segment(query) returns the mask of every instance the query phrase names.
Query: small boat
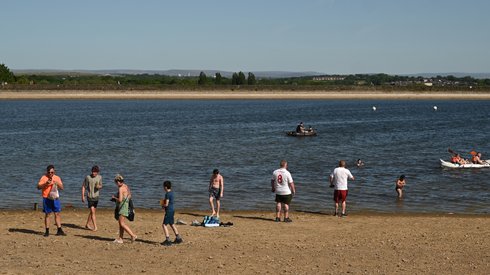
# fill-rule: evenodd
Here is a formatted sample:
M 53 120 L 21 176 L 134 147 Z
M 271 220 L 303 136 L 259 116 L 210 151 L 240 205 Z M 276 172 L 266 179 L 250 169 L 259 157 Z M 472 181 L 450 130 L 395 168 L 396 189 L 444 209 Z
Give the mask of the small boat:
M 313 129 L 314 130 L 309 130 L 302 133 L 294 131 L 291 131 L 287 132 L 287 135 L 290 136 L 300 137 L 309 136 L 315 136 L 317 135 L 317 131 Z
M 452 168 L 460 169 L 467 168 L 490 168 L 490 160 L 486 160 L 482 162 L 484 162 L 484 164 L 475 164 L 471 163 L 467 164 L 457 164 L 447 161 L 440 159 L 441 167 Z

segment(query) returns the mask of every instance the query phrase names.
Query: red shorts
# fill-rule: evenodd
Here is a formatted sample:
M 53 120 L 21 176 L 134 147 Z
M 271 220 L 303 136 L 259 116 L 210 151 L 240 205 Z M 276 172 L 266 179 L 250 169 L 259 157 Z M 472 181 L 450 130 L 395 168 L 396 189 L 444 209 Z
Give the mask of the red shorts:
M 348 190 L 334 190 L 334 193 L 333 200 L 337 203 L 341 202 L 345 202 L 348 194 Z

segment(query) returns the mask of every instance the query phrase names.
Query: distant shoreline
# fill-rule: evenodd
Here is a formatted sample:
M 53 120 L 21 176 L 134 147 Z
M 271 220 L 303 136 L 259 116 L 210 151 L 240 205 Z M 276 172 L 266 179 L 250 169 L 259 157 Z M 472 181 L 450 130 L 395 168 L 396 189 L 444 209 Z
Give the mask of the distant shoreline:
M 46 90 L 30 91 L 17 91 L 5 90 L 0 92 L 0 100 L 108 100 L 177 100 L 258 100 L 262 99 L 273 100 L 292 100 L 299 99 L 312 100 L 316 99 L 321 100 L 352 100 L 356 99 L 365 100 L 377 99 L 396 100 L 490 100 L 490 92 L 472 93 L 463 91 L 457 92 L 412 92 L 402 91 L 398 92 L 374 91 L 176 91 L 97 91 L 93 90 L 79 91 L 66 90 L 62 91 L 50 91 Z

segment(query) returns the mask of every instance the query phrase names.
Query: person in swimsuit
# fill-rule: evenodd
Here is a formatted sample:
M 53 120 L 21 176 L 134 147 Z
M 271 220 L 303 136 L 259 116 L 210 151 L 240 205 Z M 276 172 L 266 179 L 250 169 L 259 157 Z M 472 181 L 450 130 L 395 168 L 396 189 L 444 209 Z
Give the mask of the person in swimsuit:
M 116 243 L 123 243 L 123 238 L 125 230 L 131 237 L 131 241 L 134 242 L 137 237 L 131 230 L 125 221 L 129 215 L 129 200 L 131 197 L 131 193 L 129 188 L 124 182 L 124 177 L 118 174 L 114 180 L 118 188 L 118 196 L 112 196 L 112 200 L 116 200 L 116 206 L 119 210 L 119 216 L 118 220 L 119 228 L 119 236 L 113 241 Z
M 218 169 L 214 169 L 213 171 L 213 175 L 211 176 L 208 188 L 209 196 L 209 201 L 212 212 L 211 216 L 215 216 L 219 218 L 220 210 L 220 200 L 223 196 L 224 188 L 224 180 Z M 216 199 L 216 209 L 214 203 L 214 199 Z
M 479 152 L 477 152 L 472 158 L 472 163 L 475 164 L 483 164 L 485 163 L 481 160 L 482 154 Z
M 406 183 L 405 179 L 405 175 L 402 175 L 397 179 L 395 189 L 398 195 L 398 198 L 401 199 L 403 194 L 403 191 L 402 191 Z

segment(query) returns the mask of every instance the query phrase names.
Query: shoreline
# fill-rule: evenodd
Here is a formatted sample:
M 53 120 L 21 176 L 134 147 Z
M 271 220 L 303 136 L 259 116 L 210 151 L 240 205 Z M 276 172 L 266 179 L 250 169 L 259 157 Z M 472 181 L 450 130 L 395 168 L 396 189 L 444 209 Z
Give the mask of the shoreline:
M 133 244 L 126 233 L 123 244 L 112 243 L 118 232 L 118 226 L 112 210 L 101 209 L 97 211 L 98 231 L 94 232 L 84 228 L 88 213 L 88 209 L 66 209 L 61 212 L 61 222 L 67 236 L 54 236 L 44 237 L 44 214 L 39 211 L 0 211 L 4 222 L 0 224 L 0 249 L 5 251 L 0 258 L 4 273 L 40 274 L 57 273 L 65 274 L 80 273 L 137 273 L 160 274 L 164 268 L 182 274 L 222 273 L 227 274 L 275 274 L 279 273 L 300 274 L 336 274 L 340 273 L 361 274 L 422 274 L 486 274 L 490 266 L 488 246 L 490 248 L 490 216 L 460 216 L 350 215 L 344 219 L 325 214 L 291 212 L 292 223 L 274 222 L 274 213 L 257 211 L 225 212 L 221 213 L 221 222 L 232 222 L 233 226 L 209 228 L 190 225 L 193 220 L 202 221 L 205 212 L 176 210 L 175 219 L 185 221 L 187 225 L 176 225 L 184 241 L 182 244 L 165 247 L 159 244 L 165 239 L 161 225 L 163 210 L 136 210 L 135 221 L 128 224 L 138 238 Z M 45 260 L 55 254 L 54 260 Z M 175 236 L 170 232 L 171 241 Z M 53 224 L 51 232 L 55 231 Z
M 60 91 L 36 90 L 37 91 L 18 91 L 0 90 L 0 100 L 309 100 L 351 100 L 355 99 L 362 100 L 372 100 L 376 99 L 389 100 L 490 100 L 490 92 L 472 93 L 460 91 L 448 92 L 419 92 L 395 91 L 391 92 L 379 91 L 300 91 L 176 91 L 96 91 L 92 90 L 82 91 L 74 91 L 70 90 Z
M 450 212 L 379 212 L 371 210 L 354 210 L 349 212 L 350 214 L 361 217 L 466 217 L 470 218 L 475 217 L 490 217 L 490 213 L 472 213 Z M 0 208 L 0 213 L 10 213 L 14 214 L 19 213 L 42 213 L 42 205 L 38 205 L 38 209 L 34 210 L 32 207 L 20 208 Z M 274 213 L 272 208 L 271 210 L 224 210 L 228 214 L 242 214 L 259 213 L 263 215 L 269 215 L 272 217 Z M 312 211 L 291 209 L 290 213 L 295 214 L 303 214 L 323 216 L 331 216 L 333 209 L 318 211 Z M 200 213 L 204 216 L 209 214 L 207 210 L 188 208 L 178 208 L 180 213 L 187 213 L 191 212 L 196 213 Z M 77 212 L 86 210 L 88 208 L 82 207 L 74 207 L 70 205 L 62 205 L 62 213 L 66 211 Z M 162 211 L 158 208 L 149 208 L 137 207 L 135 208 L 138 212 L 147 213 L 159 213 Z M 112 212 L 114 207 L 104 207 L 98 206 L 97 211 Z

